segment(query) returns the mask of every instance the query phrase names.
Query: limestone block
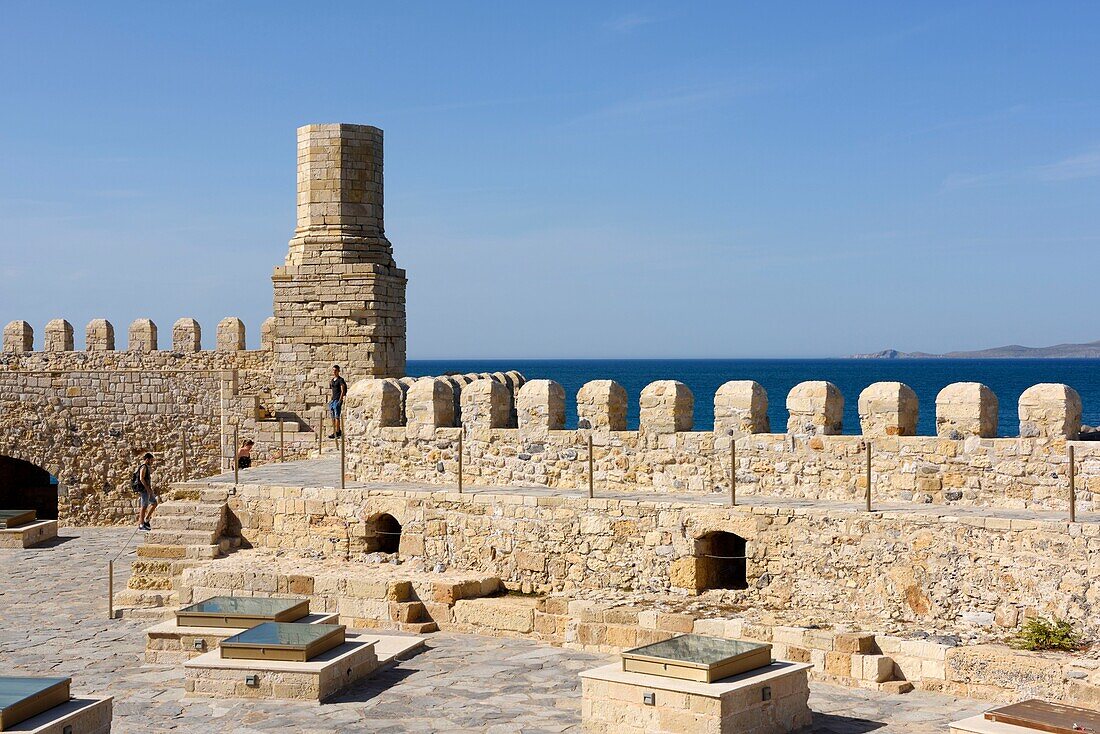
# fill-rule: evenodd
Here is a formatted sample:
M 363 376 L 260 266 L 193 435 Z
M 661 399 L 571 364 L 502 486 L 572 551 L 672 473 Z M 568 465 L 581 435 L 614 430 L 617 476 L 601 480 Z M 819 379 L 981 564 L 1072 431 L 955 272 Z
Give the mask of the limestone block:
M 1020 437 L 1059 438 L 1075 440 L 1080 432 L 1082 413 L 1082 404 L 1079 394 L 1072 388 L 1066 384 L 1042 383 L 1030 387 L 1021 394 L 1019 401 Z
M 86 351 L 115 351 L 115 334 L 113 325 L 108 321 L 104 319 L 95 319 L 88 323 L 86 330 Z
M 651 383 L 644 388 L 640 397 L 640 429 L 645 432 L 658 433 L 670 433 L 690 431 L 693 425 L 693 411 L 694 407 L 693 396 L 689 388 L 683 383 L 672 380 L 664 380 Z
M 482 378 L 474 381 L 463 388 L 461 395 L 461 425 L 470 428 L 509 428 L 511 409 L 511 394 L 505 385 L 490 378 Z
M 45 329 L 44 350 L 48 352 L 57 352 L 74 351 L 74 334 L 72 325 L 64 319 L 54 319 L 47 323 Z
M 877 382 L 870 385 L 861 392 L 858 399 L 858 411 L 862 433 L 869 436 L 911 436 L 916 435 L 918 416 L 918 399 L 914 391 L 908 386 L 899 382 Z
M 768 400 L 766 392 L 760 384 L 754 381 L 727 381 L 716 391 L 714 399 L 714 430 L 716 435 L 736 435 L 748 433 L 770 433 L 770 425 L 768 415 Z
M 275 317 L 269 317 L 261 324 L 261 349 L 266 350 L 270 350 L 274 349 L 276 338 L 276 321 Z
M 949 384 L 938 393 L 936 400 L 936 421 L 937 435 L 947 438 L 960 439 L 968 436 L 993 437 L 997 436 L 998 416 L 998 401 L 992 390 L 983 384 L 971 382 Z
M 788 394 L 786 404 L 789 414 L 787 429 L 788 433 L 834 435 L 841 433 L 844 401 L 843 396 L 837 386 L 827 381 L 807 381 L 796 385 Z
M 246 332 L 244 323 L 237 317 L 227 317 L 219 322 L 217 326 L 216 347 L 217 351 L 241 351 L 246 349 Z
M 366 430 L 402 425 L 402 406 L 403 392 L 399 383 L 393 378 L 372 379 L 357 380 L 350 388 L 345 398 L 345 409 L 350 416 L 354 416 L 361 420 Z
M 442 378 L 424 378 L 415 381 L 410 385 L 405 395 L 405 411 L 407 426 L 449 427 L 454 425 L 454 395 L 451 383 Z
M 201 327 L 195 319 L 186 317 L 178 319 L 173 326 L 173 351 L 186 353 L 201 351 Z
M 137 319 L 130 324 L 128 336 L 128 351 L 155 351 L 158 349 L 157 338 L 157 327 L 154 322 L 149 319 Z
M 565 389 L 558 383 L 551 380 L 539 379 L 526 382 L 519 390 L 516 400 L 518 427 L 523 430 L 530 431 L 563 430 L 565 423 Z
M 5 326 L 3 337 L 3 351 L 6 353 L 16 353 L 33 351 L 33 329 L 29 323 L 25 321 L 12 321 Z
M 611 431 L 626 431 L 627 395 L 626 390 L 617 382 L 610 380 L 596 380 L 584 383 L 577 394 L 578 428 Z

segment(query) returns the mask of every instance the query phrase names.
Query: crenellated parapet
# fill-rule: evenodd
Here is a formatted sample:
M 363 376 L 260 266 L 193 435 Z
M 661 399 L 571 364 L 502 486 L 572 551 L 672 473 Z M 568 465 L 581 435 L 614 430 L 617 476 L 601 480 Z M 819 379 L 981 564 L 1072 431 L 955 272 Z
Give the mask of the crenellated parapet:
M 44 326 L 42 352 L 35 352 L 34 329 L 27 321 L 11 321 L 4 327 L 2 352 L 8 354 L 53 354 L 75 352 L 74 329 L 71 323 L 64 319 L 53 319 Z M 133 321 L 128 328 L 126 352 L 136 354 L 160 352 L 157 324 L 148 318 L 140 318 Z M 173 325 L 171 351 L 185 355 L 203 351 L 201 326 L 193 317 L 179 318 Z M 239 318 L 229 317 L 218 323 L 215 352 L 246 352 L 246 327 Z M 86 325 L 84 352 L 116 352 L 115 326 L 107 319 L 94 319 Z M 264 324 L 261 350 L 272 350 L 274 320 L 268 319 Z
M 821 381 L 800 383 L 788 393 L 786 433 L 769 433 L 768 396 L 762 385 L 748 380 L 724 383 L 714 394 L 714 429 L 692 430 L 694 398 L 686 384 L 663 380 L 648 384 L 638 396 L 639 428 L 627 431 L 628 394 L 610 379 L 584 383 L 575 396 L 577 428 L 564 429 L 569 397 L 555 381 L 510 379 L 503 372 L 394 380 L 367 380 L 371 388 L 355 386 L 348 414 L 365 428 L 349 430 L 351 472 L 360 480 L 424 481 L 447 484 L 455 481 L 460 445 L 465 459 L 463 471 L 467 481 L 508 486 L 515 483 L 574 488 L 588 486 L 588 445 L 591 440 L 594 484 L 621 491 L 729 491 L 731 459 L 736 460 L 737 494 L 771 494 L 833 500 L 863 499 L 868 448 L 871 458 L 875 501 L 909 501 L 1052 508 L 1064 506 L 1067 477 L 1066 441 L 1076 439 L 1081 421 L 1080 398 L 1066 385 L 1037 385 L 1020 396 L 1021 432 L 1019 438 L 997 438 L 996 398 L 986 386 L 963 382 L 945 387 L 936 403 L 937 435 L 918 435 L 918 401 L 912 388 L 900 382 L 873 383 L 861 392 L 858 403 L 860 434 L 840 434 L 844 397 L 834 384 Z M 1078 509 L 1100 505 L 1100 444 L 1076 444 Z

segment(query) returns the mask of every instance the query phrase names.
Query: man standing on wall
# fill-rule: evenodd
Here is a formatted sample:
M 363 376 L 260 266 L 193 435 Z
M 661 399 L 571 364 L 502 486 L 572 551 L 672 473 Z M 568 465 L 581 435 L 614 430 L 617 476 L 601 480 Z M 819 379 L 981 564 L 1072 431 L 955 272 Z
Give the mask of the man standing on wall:
M 147 531 L 151 530 L 150 520 L 156 508 L 158 501 L 151 484 L 151 468 L 154 458 L 153 453 L 146 453 L 135 471 L 132 481 L 132 487 L 139 497 L 139 529 Z
M 331 399 L 329 406 L 330 413 L 333 419 L 334 427 L 334 432 L 327 438 L 334 439 L 342 438 L 342 425 L 341 421 L 342 405 L 347 392 L 347 384 L 340 374 L 340 367 L 337 365 L 333 365 L 332 372 L 333 377 L 330 383 Z

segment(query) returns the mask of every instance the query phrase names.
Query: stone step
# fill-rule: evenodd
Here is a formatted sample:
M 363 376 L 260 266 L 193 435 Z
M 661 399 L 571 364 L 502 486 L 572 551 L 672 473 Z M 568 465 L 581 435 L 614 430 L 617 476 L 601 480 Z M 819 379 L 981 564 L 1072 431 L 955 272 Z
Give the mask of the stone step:
M 256 432 L 261 433 L 270 434 L 277 438 L 279 431 L 279 420 L 265 420 L 256 422 Z M 284 435 L 293 433 L 296 434 L 308 434 L 313 432 L 305 429 L 296 421 L 282 421 Z
M 398 626 L 400 631 L 418 634 L 426 634 L 440 631 L 436 622 L 421 622 L 419 623 L 400 623 Z
M 217 532 L 222 529 L 223 523 L 221 516 L 199 516 L 167 514 L 153 518 L 152 522 L 156 525 L 156 530 L 197 531 Z
M 163 502 L 157 509 L 156 516 L 162 518 L 170 515 L 175 516 L 221 517 L 225 510 L 225 503 L 205 503 L 177 501 Z
M 174 607 L 178 598 L 176 591 L 164 590 L 136 589 L 127 588 L 115 594 L 114 604 L 116 609 L 129 609 Z
M 203 546 L 216 545 L 219 534 L 217 530 L 178 530 L 156 528 L 146 534 L 146 543 L 153 544 L 187 546 L 198 545 Z

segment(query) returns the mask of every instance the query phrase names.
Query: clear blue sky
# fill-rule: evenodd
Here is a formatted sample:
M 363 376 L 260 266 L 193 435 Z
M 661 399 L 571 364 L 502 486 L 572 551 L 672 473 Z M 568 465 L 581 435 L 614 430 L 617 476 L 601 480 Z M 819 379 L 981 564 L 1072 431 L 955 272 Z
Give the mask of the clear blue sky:
M 121 334 L 134 317 L 152 317 L 168 344 L 172 322 L 181 315 L 199 318 L 212 345 L 215 322 L 227 314 L 245 318 L 252 344 L 271 309 L 270 269 L 281 262 L 294 225 L 295 127 L 312 121 L 378 124 L 386 133 L 386 225 L 400 265 L 408 270 L 410 358 L 834 356 L 889 347 L 927 351 L 1100 339 L 1097 311 L 1100 272 L 1100 3 L 991 2 L 734 3 L 100 3 L 0 2 L 0 321 L 27 319 L 40 335 L 47 319 L 64 316 L 76 326 L 78 349 L 89 318 L 109 317 Z

